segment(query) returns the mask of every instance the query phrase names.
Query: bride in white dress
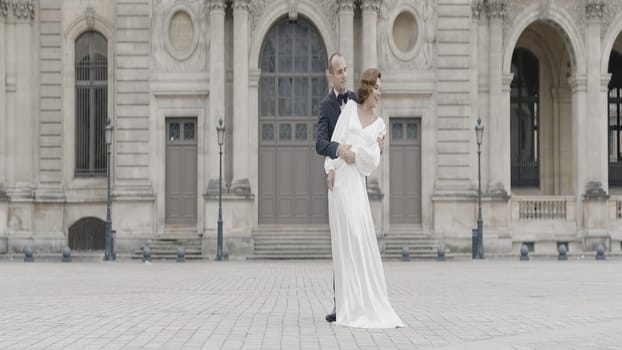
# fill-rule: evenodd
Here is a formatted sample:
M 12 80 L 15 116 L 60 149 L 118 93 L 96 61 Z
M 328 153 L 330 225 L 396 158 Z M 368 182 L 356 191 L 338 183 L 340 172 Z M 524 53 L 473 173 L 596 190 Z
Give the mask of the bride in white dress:
M 383 267 L 377 241 L 366 188 L 366 177 L 378 166 L 380 159 L 380 150 L 377 140 L 378 136 L 384 136 L 386 129 L 383 119 L 375 116 L 375 108 L 380 100 L 380 72 L 376 69 L 369 69 L 362 73 L 360 86 L 357 92 L 360 103 L 350 100 L 343 109 L 335 127 L 331 141 L 350 146 L 355 155 L 355 162 L 349 165 L 341 158 L 333 159 L 326 157 L 325 167 L 329 189 L 328 198 L 333 261 L 335 277 L 336 322 L 340 325 L 364 328 L 385 328 L 404 327 L 402 322 L 389 303 Z

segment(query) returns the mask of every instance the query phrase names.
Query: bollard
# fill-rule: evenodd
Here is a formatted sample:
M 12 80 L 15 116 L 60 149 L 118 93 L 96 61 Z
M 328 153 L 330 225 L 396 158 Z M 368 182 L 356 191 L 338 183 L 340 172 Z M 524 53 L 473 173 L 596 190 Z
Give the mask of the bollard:
M 478 229 L 476 228 L 474 229 L 472 229 L 472 259 L 476 259 L 478 248 Z
M 143 249 L 143 263 L 146 262 L 151 262 L 151 252 L 150 248 L 148 244 L 146 244 Z
M 402 248 L 402 261 L 409 261 L 411 260 L 409 250 L 409 249 L 407 246 Z
M 71 249 L 67 246 L 66 245 L 63 249 L 62 254 L 62 262 L 71 262 L 72 260 L 71 253 Z
M 529 250 L 526 244 L 524 244 L 521 246 L 520 253 L 520 261 L 529 261 L 528 250 L 529 252 Z
M 176 261 L 179 262 L 185 262 L 185 250 L 184 248 L 180 246 L 181 247 L 177 247 L 177 256 Z
M 34 262 L 32 247 L 28 246 L 23 249 L 24 257 L 24 262 Z
M 559 256 L 558 255 L 558 260 L 563 261 L 568 260 L 567 253 L 567 249 L 565 244 L 560 244 L 558 248 Z
M 223 260 L 226 261 L 229 259 L 229 252 L 227 247 L 225 245 L 223 248 Z
M 596 250 L 596 260 L 605 260 L 605 249 L 603 245 L 601 244 L 599 244 Z
M 439 261 L 445 261 L 445 249 L 444 244 L 441 243 L 437 250 L 437 255 L 436 260 Z

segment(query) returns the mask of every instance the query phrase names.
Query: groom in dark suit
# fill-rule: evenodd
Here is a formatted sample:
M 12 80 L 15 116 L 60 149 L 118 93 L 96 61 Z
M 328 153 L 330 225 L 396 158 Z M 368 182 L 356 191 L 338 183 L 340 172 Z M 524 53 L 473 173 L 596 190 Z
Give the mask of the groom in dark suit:
M 320 155 L 334 158 L 341 157 L 349 163 L 354 162 L 354 153 L 350 151 L 350 145 L 342 145 L 336 142 L 331 142 L 331 138 L 341 110 L 350 99 L 357 101 L 356 95 L 353 91 L 347 90 L 346 86 L 348 74 L 348 68 L 344 57 L 339 53 L 333 53 L 328 60 L 329 79 L 333 87 L 320 103 L 319 108 L 319 118 L 317 123 L 316 138 L 316 152 Z
M 351 145 L 344 145 L 331 141 L 332 134 L 342 109 L 350 99 L 357 101 L 357 96 L 353 91 L 347 90 L 346 86 L 348 73 L 348 68 L 344 57 L 339 53 L 334 53 L 329 57 L 328 62 L 329 79 L 332 85 L 332 87 L 326 97 L 321 100 L 319 107 L 319 118 L 317 123 L 316 138 L 316 152 L 320 155 L 334 159 L 340 157 L 350 164 L 354 162 L 355 158 L 355 153 L 350 150 Z M 332 312 L 326 315 L 325 319 L 329 322 L 336 322 L 336 309 L 334 308 Z M 329 188 L 332 189 L 334 178 L 329 176 L 327 179 Z

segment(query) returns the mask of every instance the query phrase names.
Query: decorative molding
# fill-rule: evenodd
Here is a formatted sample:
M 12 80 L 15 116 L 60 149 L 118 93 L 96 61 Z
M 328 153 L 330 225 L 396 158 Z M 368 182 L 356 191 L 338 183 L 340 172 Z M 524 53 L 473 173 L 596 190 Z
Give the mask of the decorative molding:
M 288 17 L 289 21 L 296 21 L 298 18 L 298 1 L 296 0 L 288 0 Z
M 20 19 L 27 19 L 34 20 L 35 16 L 34 0 L 0 0 L 0 16 L 4 17 L 6 18 L 9 14 L 9 6 L 13 9 L 12 13 L 15 18 Z
M 2 16 L 6 18 L 8 14 L 8 1 L 6 0 L 0 0 L 0 16 Z
M 490 0 L 484 3 L 484 4 L 487 15 L 489 19 L 498 18 L 503 19 L 507 17 L 511 8 L 511 4 L 505 0 Z
M 379 12 L 378 25 L 378 51 L 379 65 L 382 70 L 402 71 L 423 70 L 429 70 L 433 68 L 436 62 L 435 58 L 437 45 L 436 40 L 436 22 L 437 16 L 436 1 L 432 0 L 414 0 L 407 3 L 394 0 L 388 0 L 383 2 Z M 392 38 L 393 32 L 392 27 L 397 16 L 406 11 L 412 13 L 417 23 L 417 33 L 416 42 L 413 48 L 408 52 L 396 52 L 396 48 Z
M 227 5 L 225 1 L 226 0 L 209 0 L 208 7 L 208 8 L 210 11 L 217 10 L 222 10 L 222 11 L 226 10 Z
M 239 10 L 249 11 L 250 7 L 249 2 L 251 1 L 249 0 L 233 0 L 233 7 L 234 11 Z
M 354 11 L 355 6 L 354 4 L 354 0 L 337 0 L 338 5 L 337 10 L 337 12 L 348 11 Z
M 207 53 L 209 44 L 209 33 L 206 19 L 208 5 L 214 3 L 201 0 L 189 0 L 182 2 L 174 0 L 154 0 L 152 7 L 152 53 L 153 67 L 156 72 L 199 72 L 207 69 L 208 57 Z M 194 33 L 189 49 L 182 52 L 177 52 L 170 38 L 170 25 L 174 15 L 179 11 L 184 12 L 191 18 Z
M 377 0 L 362 0 L 361 5 L 361 9 L 364 11 L 374 11 L 378 12 L 380 9 L 382 2 L 383 1 Z
M 34 5 L 33 0 L 13 0 L 12 4 L 14 12 L 15 17 L 19 19 L 19 18 L 28 19 L 34 20 L 35 14 Z
M 585 16 L 588 21 L 594 20 L 601 21 L 605 14 L 605 3 L 600 0 L 587 0 L 587 4 L 585 6 Z
M 485 12 L 485 6 L 483 0 L 477 0 L 473 2 L 471 7 L 472 11 L 472 17 L 476 19 L 479 19 L 481 14 L 484 12 Z
M 96 11 L 94 7 L 90 6 L 89 6 L 85 9 L 84 13 L 85 19 L 86 17 L 86 22 L 88 29 L 92 30 L 93 29 L 95 25 L 95 21 Z
M 541 19 L 545 19 L 550 17 L 550 5 L 551 7 L 550 1 L 546 0 L 542 0 L 540 1 L 539 18 Z
M 603 188 L 602 184 L 598 181 L 591 181 L 586 184 L 586 191 L 584 195 L 584 200 L 596 200 L 603 201 L 609 199 L 609 195 Z

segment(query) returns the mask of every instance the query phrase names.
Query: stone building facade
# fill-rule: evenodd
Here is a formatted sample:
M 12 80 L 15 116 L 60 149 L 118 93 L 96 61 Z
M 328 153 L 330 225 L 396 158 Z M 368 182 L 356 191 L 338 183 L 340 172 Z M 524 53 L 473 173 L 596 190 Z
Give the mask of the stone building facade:
M 568 243 L 570 253 L 590 251 L 601 242 L 614 252 L 622 250 L 622 76 L 622 2 L 611 0 L 43 0 L 0 0 L 0 185 L 0 253 L 17 252 L 30 245 L 37 251 L 60 252 L 65 244 L 77 249 L 100 249 L 106 212 L 107 171 L 111 172 L 112 222 L 118 252 L 128 254 L 148 241 L 166 237 L 200 237 L 205 255 L 213 255 L 217 235 L 219 156 L 216 127 L 221 117 L 226 127 L 223 149 L 223 213 L 225 245 L 233 255 L 259 255 L 263 243 L 269 256 L 298 236 L 297 244 L 315 250 L 313 243 L 328 237 L 326 192 L 322 163 L 313 146 L 318 103 L 328 90 L 326 63 L 328 54 L 339 50 L 349 61 L 351 89 L 365 67 L 381 68 L 383 100 L 378 110 L 389 129 L 381 165 L 368 180 L 369 194 L 381 249 L 395 242 L 431 240 L 454 251 L 470 252 L 472 228 L 476 227 L 478 178 L 481 174 L 485 253 L 514 255 L 525 242 L 537 253 L 554 253 L 558 244 Z M 479 117 L 485 126 L 480 171 L 474 127 Z M 103 130 L 109 118 L 114 128 L 108 168 Z

